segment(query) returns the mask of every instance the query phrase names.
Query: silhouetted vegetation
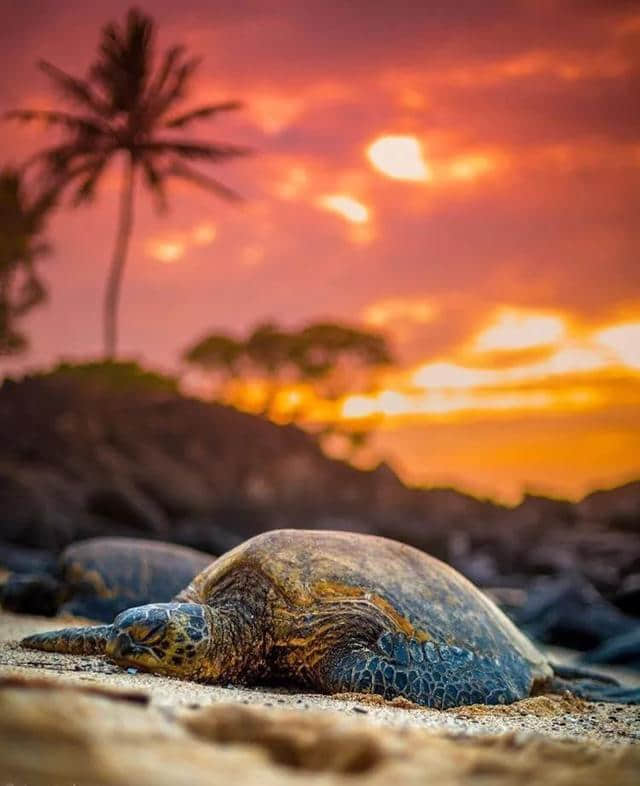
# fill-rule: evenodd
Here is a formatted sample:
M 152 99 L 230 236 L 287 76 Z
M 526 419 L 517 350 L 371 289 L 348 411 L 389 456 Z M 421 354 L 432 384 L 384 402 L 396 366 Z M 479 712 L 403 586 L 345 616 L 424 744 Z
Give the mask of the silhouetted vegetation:
M 233 145 L 194 140 L 175 135 L 196 121 L 239 108 L 240 104 L 234 101 L 205 105 L 183 111 L 178 108 L 187 95 L 200 59 L 187 56 L 183 46 L 173 46 L 166 51 L 157 65 L 155 55 L 155 26 L 152 18 L 133 8 L 128 12 L 124 26 L 111 22 L 103 28 L 97 57 L 85 79 L 74 77 L 45 61 L 40 63 L 41 69 L 49 76 L 62 99 L 79 111 L 21 109 L 9 112 L 8 116 L 23 121 L 41 120 L 62 130 L 62 141 L 41 151 L 29 163 L 41 166 L 42 176 L 49 182 L 72 189 L 72 205 L 90 202 L 109 164 L 119 155 L 124 159 L 117 235 L 104 299 L 104 345 L 106 358 L 115 357 L 117 346 L 117 312 L 123 272 L 126 261 L 132 227 L 135 185 L 140 177 L 153 196 L 159 210 L 166 209 L 167 180 L 172 177 L 190 181 L 208 189 L 224 199 L 238 199 L 237 195 L 215 179 L 192 168 L 190 161 L 220 163 L 246 153 L 246 149 Z
M 51 251 L 42 236 L 46 221 L 55 202 L 56 196 L 55 188 L 38 195 L 30 196 L 21 171 L 9 167 L 0 170 L 0 355 L 16 354 L 27 349 L 28 341 L 24 333 L 17 326 L 18 321 L 32 309 L 46 299 L 46 288 L 37 271 L 36 262 Z
M 53 378 L 64 377 L 87 383 L 108 391 L 153 392 L 178 393 L 180 383 L 174 377 L 144 368 L 134 361 L 117 361 L 107 360 L 83 363 L 61 363 L 50 371 L 37 376 Z
M 380 334 L 334 323 L 314 323 L 298 331 L 281 329 L 276 323 L 265 323 L 256 327 L 243 341 L 222 333 L 212 333 L 195 343 L 184 352 L 183 359 L 187 362 L 211 371 L 222 372 L 230 377 L 241 377 L 256 373 L 274 382 L 292 382 L 304 380 L 326 380 L 342 363 L 367 367 L 386 365 L 392 362 L 392 354 L 384 337 Z
M 278 395 L 290 388 L 291 395 L 286 407 L 286 420 L 303 424 L 317 400 L 334 401 L 349 393 L 366 390 L 371 386 L 373 370 L 394 362 L 391 351 L 383 335 L 340 324 L 323 322 L 312 324 L 300 330 L 286 330 L 273 323 L 260 324 L 243 340 L 221 333 L 212 333 L 189 347 L 182 356 L 185 362 L 207 372 L 214 387 L 214 396 L 236 406 L 242 401 L 242 383 L 257 382 L 263 393 L 259 412 L 273 419 L 283 419 Z M 367 432 L 349 429 L 332 421 L 317 425 L 317 436 L 321 439 L 337 434 L 347 439 L 354 450 L 366 441 Z M 295 390 L 296 386 L 304 388 L 308 395 Z

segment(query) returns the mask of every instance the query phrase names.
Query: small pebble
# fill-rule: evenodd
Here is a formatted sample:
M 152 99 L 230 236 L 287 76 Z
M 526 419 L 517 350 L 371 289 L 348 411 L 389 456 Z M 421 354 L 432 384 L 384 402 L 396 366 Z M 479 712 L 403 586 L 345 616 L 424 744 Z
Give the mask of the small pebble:
M 352 708 L 353 712 L 364 714 L 368 714 L 368 710 L 358 706 L 355 706 Z
M 128 669 L 127 667 L 127 673 L 132 674 L 136 674 L 138 673 L 138 669 L 133 667 L 129 667 Z

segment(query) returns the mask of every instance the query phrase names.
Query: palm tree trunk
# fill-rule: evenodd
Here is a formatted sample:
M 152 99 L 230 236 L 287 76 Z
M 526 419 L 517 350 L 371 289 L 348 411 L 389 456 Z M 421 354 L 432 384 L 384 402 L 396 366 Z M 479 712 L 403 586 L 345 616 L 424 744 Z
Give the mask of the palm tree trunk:
M 14 305 L 11 300 L 12 292 L 12 287 L 14 276 L 13 271 L 7 270 L 4 274 L 0 275 L 0 359 L 5 355 L 12 355 L 24 348 L 24 337 L 14 329 L 16 315 Z
M 135 172 L 135 164 L 130 155 L 126 162 L 121 188 L 117 235 L 105 293 L 104 306 L 104 341 L 105 359 L 110 360 L 115 357 L 117 348 L 117 316 L 123 272 L 126 261 L 133 220 L 133 207 Z
M 9 271 L 0 273 L 0 303 L 9 303 L 10 277 Z
M 3 354 L 2 349 L 3 345 L 7 345 L 10 332 L 9 292 L 9 270 L 5 272 L 0 272 L 0 356 Z

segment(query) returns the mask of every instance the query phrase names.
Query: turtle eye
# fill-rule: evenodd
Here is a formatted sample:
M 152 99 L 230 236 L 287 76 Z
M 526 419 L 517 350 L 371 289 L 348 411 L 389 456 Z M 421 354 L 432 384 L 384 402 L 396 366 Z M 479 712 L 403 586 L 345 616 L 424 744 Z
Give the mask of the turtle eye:
M 146 644 L 153 643 L 161 638 L 164 632 L 165 624 L 161 622 L 149 627 L 144 627 L 139 630 L 140 635 L 136 635 L 135 638 L 138 642 Z

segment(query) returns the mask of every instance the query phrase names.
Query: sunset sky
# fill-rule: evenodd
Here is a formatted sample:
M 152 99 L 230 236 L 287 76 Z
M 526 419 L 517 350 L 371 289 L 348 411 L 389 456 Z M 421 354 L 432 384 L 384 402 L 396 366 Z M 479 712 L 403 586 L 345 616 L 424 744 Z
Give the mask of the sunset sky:
M 258 322 L 273 319 L 291 328 L 324 318 L 363 324 L 387 334 L 399 363 L 380 377 L 375 395 L 346 397 L 334 416 L 377 426 L 371 449 L 411 483 L 444 484 L 514 503 L 525 490 L 577 498 L 592 489 L 640 477 L 640 8 L 639 3 L 596 0 L 462 0 L 455 2 L 352 0 L 346 2 L 163 0 L 140 5 L 159 22 L 159 48 L 182 42 L 203 58 L 190 103 L 240 99 L 245 109 L 196 126 L 190 136 L 251 146 L 256 154 L 211 171 L 246 198 L 240 206 L 226 204 L 191 186 L 174 183 L 170 214 L 158 217 L 144 191 L 138 193 L 134 234 L 121 307 L 121 353 L 162 369 L 177 369 L 181 350 L 211 329 L 243 334 Z M 119 168 L 113 167 L 94 206 L 56 213 L 47 234 L 56 251 L 41 268 L 51 288 L 51 301 L 25 320 L 33 349 L 23 357 L 0 365 L 7 372 L 50 365 L 59 358 L 86 359 L 101 353 L 101 298 L 114 238 Z M 116 0 L 102 7 L 81 0 L 3 2 L 3 31 L 0 55 L 0 108 L 53 108 L 60 103 L 35 63 L 40 57 L 82 76 L 93 59 L 102 23 L 123 16 L 130 3 Z M 50 129 L 4 123 L 0 125 L 1 162 L 15 164 L 52 139 Z

